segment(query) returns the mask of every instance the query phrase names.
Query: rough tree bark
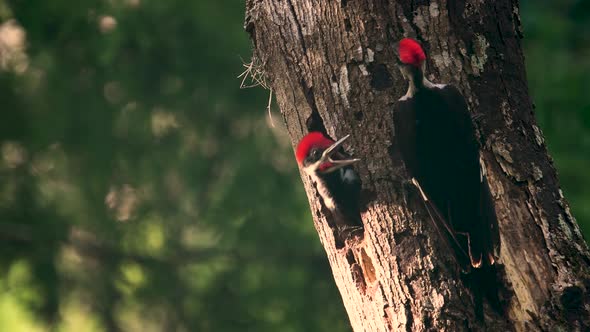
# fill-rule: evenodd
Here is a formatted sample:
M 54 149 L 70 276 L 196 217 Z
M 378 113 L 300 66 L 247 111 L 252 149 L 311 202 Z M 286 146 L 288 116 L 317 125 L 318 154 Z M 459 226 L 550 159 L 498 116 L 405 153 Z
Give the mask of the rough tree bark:
M 310 130 L 323 130 L 334 139 L 352 133 L 346 149 L 362 160 L 356 167 L 362 177 L 365 233 L 363 242 L 338 246 L 315 187 L 308 177 L 302 174 L 317 229 L 354 330 L 359 331 L 488 330 L 492 331 L 579 330 L 589 326 L 590 254 L 559 186 L 556 173 L 533 114 L 533 105 L 529 96 L 520 41 L 522 37 L 517 0 L 402 0 L 394 1 L 372 0 L 248 0 L 245 27 L 254 43 L 254 51 L 276 96 L 293 145 Z M 392 108 L 407 86 L 397 69 L 393 45 L 405 35 L 422 41 L 428 56 L 427 76 L 431 81 L 453 83 L 464 93 L 474 116 L 499 220 L 502 246 L 499 268 L 506 313 L 502 315 L 485 305 L 485 325 L 475 317 L 472 298 L 449 248 L 429 220 L 417 193 L 407 182 L 403 166 L 395 152 L 395 136 L 391 119 Z

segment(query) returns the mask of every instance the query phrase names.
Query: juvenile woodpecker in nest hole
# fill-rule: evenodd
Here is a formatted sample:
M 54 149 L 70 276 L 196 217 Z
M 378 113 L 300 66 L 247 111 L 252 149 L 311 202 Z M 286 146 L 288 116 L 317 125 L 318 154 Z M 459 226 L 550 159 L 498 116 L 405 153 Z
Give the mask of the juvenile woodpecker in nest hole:
M 301 139 L 296 150 L 296 159 L 303 171 L 310 176 L 315 183 L 325 206 L 330 210 L 339 236 L 343 240 L 354 231 L 362 230 L 362 222 L 360 218 L 360 211 L 359 202 L 361 186 L 360 180 L 352 165 L 361 160 L 352 158 L 344 152 L 341 146 L 351 135 L 348 135 L 335 142 L 320 132 L 311 132 Z

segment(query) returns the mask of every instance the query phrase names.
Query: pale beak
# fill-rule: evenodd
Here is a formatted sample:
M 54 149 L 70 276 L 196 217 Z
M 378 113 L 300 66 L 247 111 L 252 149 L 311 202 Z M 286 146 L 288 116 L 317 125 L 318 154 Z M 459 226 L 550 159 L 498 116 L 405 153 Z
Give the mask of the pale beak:
M 341 159 L 332 159 L 331 157 L 338 149 L 344 142 L 346 140 L 351 136 L 347 135 L 342 138 L 333 144 L 324 151 L 320 159 L 320 165 L 327 163 L 331 166 L 321 171 L 325 173 L 329 173 L 339 169 L 343 167 L 348 166 L 360 161 L 360 159 L 353 158 Z

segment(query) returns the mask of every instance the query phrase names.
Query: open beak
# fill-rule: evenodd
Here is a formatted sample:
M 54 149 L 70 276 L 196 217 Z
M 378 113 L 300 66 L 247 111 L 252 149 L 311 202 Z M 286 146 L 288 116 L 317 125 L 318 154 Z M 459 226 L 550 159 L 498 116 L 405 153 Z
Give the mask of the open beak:
M 320 159 L 320 166 L 325 164 L 330 165 L 322 170 L 323 173 L 329 173 L 339 169 L 346 166 L 351 165 L 361 160 L 355 158 L 337 159 L 332 159 L 332 156 L 344 142 L 346 140 L 351 136 L 347 135 L 342 138 L 333 144 L 324 151 Z

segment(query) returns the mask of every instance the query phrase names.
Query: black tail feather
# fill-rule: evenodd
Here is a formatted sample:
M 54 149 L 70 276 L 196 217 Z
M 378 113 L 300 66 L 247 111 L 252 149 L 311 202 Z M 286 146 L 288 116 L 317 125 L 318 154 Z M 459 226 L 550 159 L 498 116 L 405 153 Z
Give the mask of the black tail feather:
M 463 280 L 466 285 L 472 292 L 475 309 L 475 311 L 477 318 L 483 321 L 484 317 L 484 302 L 487 302 L 491 309 L 499 315 L 504 316 L 505 314 L 505 306 L 501 297 L 500 294 L 501 289 L 499 287 L 501 284 L 497 266 L 493 265 L 483 264 L 480 268 L 472 269 L 470 273 L 464 275 Z
M 431 220 L 433 221 L 437 230 L 443 239 L 448 239 L 450 245 L 456 254 L 457 259 L 462 268 L 468 270 L 470 261 L 468 253 L 464 250 L 462 245 L 459 241 L 456 233 L 452 226 L 447 221 L 432 201 L 425 194 L 417 180 L 413 179 L 412 181 L 422 197 L 424 203 Z

